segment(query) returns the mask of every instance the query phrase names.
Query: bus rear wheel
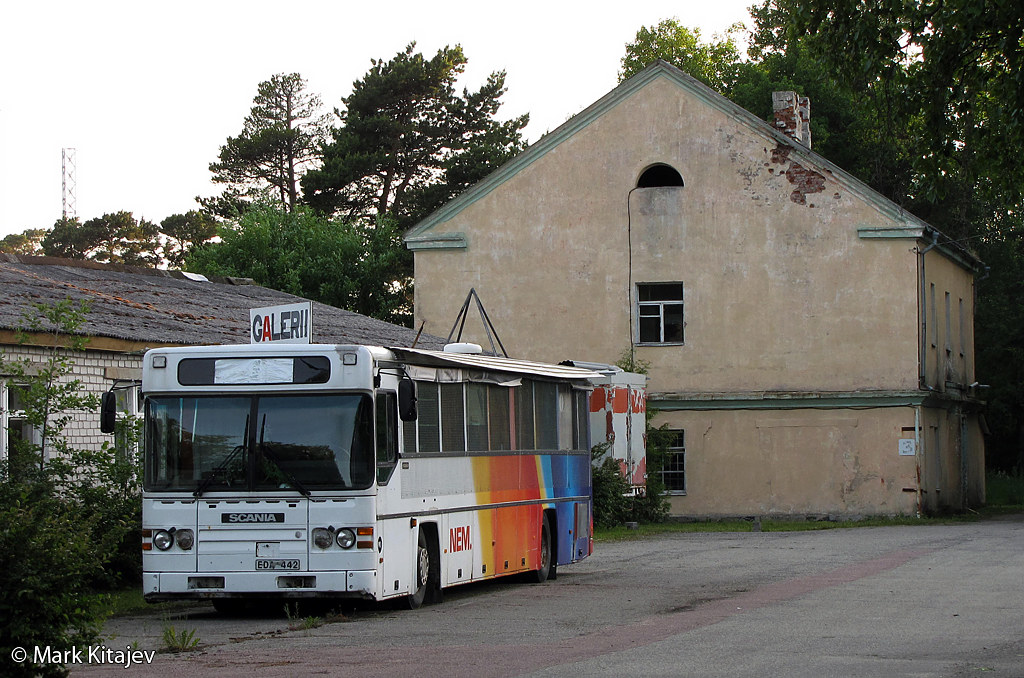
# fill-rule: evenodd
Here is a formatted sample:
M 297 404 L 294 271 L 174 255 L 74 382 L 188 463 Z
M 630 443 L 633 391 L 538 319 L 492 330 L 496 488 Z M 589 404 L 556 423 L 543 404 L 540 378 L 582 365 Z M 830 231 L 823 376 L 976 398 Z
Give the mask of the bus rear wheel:
M 552 570 L 553 555 L 550 525 L 548 515 L 544 513 L 541 528 L 540 559 L 540 565 L 538 569 L 529 573 L 529 580 L 535 583 L 542 583 L 547 580 Z

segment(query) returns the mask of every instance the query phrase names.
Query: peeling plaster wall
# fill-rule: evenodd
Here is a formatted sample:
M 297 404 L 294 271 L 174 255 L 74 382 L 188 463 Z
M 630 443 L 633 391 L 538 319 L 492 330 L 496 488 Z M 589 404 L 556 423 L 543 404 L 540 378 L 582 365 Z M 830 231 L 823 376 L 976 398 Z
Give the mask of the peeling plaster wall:
M 839 392 L 918 392 L 921 313 L 918 243 L 913 239 L 862 238 L 857 229 L 897 229 L 906 225 L 895 211 L 882 210 L 845 178 L 811 167 L 806 157 L 766 132 L 709 105 L 668 79 L 655 79 L 610 109 L 444 223 L 433 226 L 433 233 L 464 233 L 467 248 L 416 251 L 416 316 L 428 332 L 446 336 L 470 288 L 475 287 L 511 356 L 548 361 L 571 359 L 613 362 L 627 352 L 635 333 L 634 292 L 637 282 L 682 282 L 684 286 L 684 345 L 636 347 L 636 357 L 650 364 L 648 392 L 685 402 L 688 394 L 746 395 L 774 391 L 823 395 Z M 923 423 L 916 456 L 899 456 L 899 439 L 915 436 L 915 407 L 743 410 L 663 411 L 659 422 L 686 430 L 688 493 L 671 497 L 673 515 L 825 515 L 910 514 L 960 501 L 947 490 L 930 489 L 959 480 L 963 466 L 945 453 L 960 424 L 944 417 L 935 443 Z M 973 318 L 972 275 L 936 251 L 926 255 L 927 283 L 972 303 L 964 310 Z M 983 500 L 983 446 L 976 419 L 969 419 L 968 494 L 973 505 Z M 666 163 L 680 172 L 685 187 L 635 189 L 637 178 L 654 163 Z M 962 373 L 973 377 L 973 333 L 966 328 Z M 467 322 L 465 340 L 488 344 L 479 323 Z M 947 411 L 919 408 L 922 420 Z M 927 367 L 937 372 L 937 352 Z
M 671 412 L 659 414 L 654 424 L 687 430 L 686 469 L 687 494 L 670 496 L 672 514 L 707 517 L 787 515 L 791 516 L 844 517 L 871 515 L 913 515 L 918 511 L 917 458 L 898 454 L 898 440 L 904 436 L 902 428 L 915 426 L 914 408 L 888 408 L 884 409 L 839 411 L 794 410 L 782 412 L 754 411 Z
M 654 81 L 435 230 L 465 232 L 468 249 L 416 252 L 416 315 L 429 332 L 446 336 L 470 287 L 476 287 L 505 345 L 513 355 L 542 360 L 580 359 L 613 362 L 630 346 L 632 282 L 683 281 L 685 288 L 686 345 L 682 348 L 640 347 L 639 357 L 652 363 L 650 390 L 708 390 L 914 388 L 917 382 L 916 257 L 905 242 L 859 240 L 857 225 L 888 226 L 875 210 L 848 193 L 834 178 L 808 171 L 761 134 L 698 101 L 668 81 Z M 633 190 L 639 173 L 657 161 L 679 169 L 686 187 Z M 478 323 L 467 323 L 468 339 L 487 344 Z

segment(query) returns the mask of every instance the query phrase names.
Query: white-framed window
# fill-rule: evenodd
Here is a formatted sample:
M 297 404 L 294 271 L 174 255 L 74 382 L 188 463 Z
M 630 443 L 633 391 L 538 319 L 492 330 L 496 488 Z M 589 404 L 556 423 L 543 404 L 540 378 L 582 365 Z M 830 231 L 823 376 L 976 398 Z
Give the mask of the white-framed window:
M 119 421 L 129 417 L 139 417 L 142 411 L 141 390 L 138 384 L 134 384 L 127 386 L 115 385 L 114 389 L 117 417 Z M 124 455 L 129 451 L 137 452 L 137 443 L 129 445 L 129 440 L 122 427 L 118 427 L 114 434 L 115 438 L 114 443 L 115 449 L 119 454 Z
M 679 429 L 666 430 L 670 437 L 668 441 L 667 449 L 661 470 L 662 478 L 666 491 L 671 494 L 686 494 L 685 453 L 685 430 Z
M 637 312 L 637 336 L 639 344 L 662 344 L 679 345 L 684 343 L 684 331 L 683 300 L 684 288 L 682 282 L 658 282 L 636 284 Z
M 27 440 L 37 445 L 41 442 L 39 431 L 28 423 L 20 397 L 20 392 L 16 385 L 6 382 L 0 382 L 0 427 L 3 433 L 0 443 L 0 460 L 4 465 L 9 464 L 9 459 L 17 450 L 17 440 Z

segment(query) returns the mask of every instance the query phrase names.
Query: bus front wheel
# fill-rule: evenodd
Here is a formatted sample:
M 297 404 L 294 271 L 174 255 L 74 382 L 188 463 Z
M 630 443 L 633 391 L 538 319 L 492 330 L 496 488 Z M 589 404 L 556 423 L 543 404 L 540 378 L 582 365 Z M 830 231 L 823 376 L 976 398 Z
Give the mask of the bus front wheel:
M 431 566 L 430 561 L 430 551 L 425 533 L 421 529 L 418 533 L 418 539 L 414 569 L 413 592 L 407 596 L 407 604 L 410 609 L 418 609 L 424 601 L 428 589 Z

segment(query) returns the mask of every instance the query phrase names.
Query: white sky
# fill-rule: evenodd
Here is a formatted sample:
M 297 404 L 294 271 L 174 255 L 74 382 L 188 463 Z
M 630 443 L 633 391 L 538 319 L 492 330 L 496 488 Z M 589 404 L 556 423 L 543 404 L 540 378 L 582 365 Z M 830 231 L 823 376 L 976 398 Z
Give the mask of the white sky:
M 276 73 L 297 72 L 306 78 L 309 91 L 319 94 L 329 112 L 370 67 L 370 58 L 390 59 L 411 40 L 428 57 L 445 45 L 461 44 L 469 63 L 459 87 L 478 88 L 492 70 L 507 70 L 501 117 L 531 113 L 526 136 L 532 142 L 614 88 L 624 47 L 640 28 L 674 16 L 684 26 L 700 28 L 705 40 L 739 20 L 751 26 L 747 8 L 754 0 L 642 0 L 608 3 L 523 0 L 517 3 L 308 0 L 180 0 L 172 3 L 102 0 L 39 0 L 7 4 L 0 27 L 0 236 L 30 228 L 49 228 L 62 215 L 62 147 L 76 148 L 76 208 L 82 221 L 123 209 L 157 223 L 167 216 L 197 208 L 193 197 L 219 194 L 207 168 L 228 136 L 238 135 L 259 83 Z

